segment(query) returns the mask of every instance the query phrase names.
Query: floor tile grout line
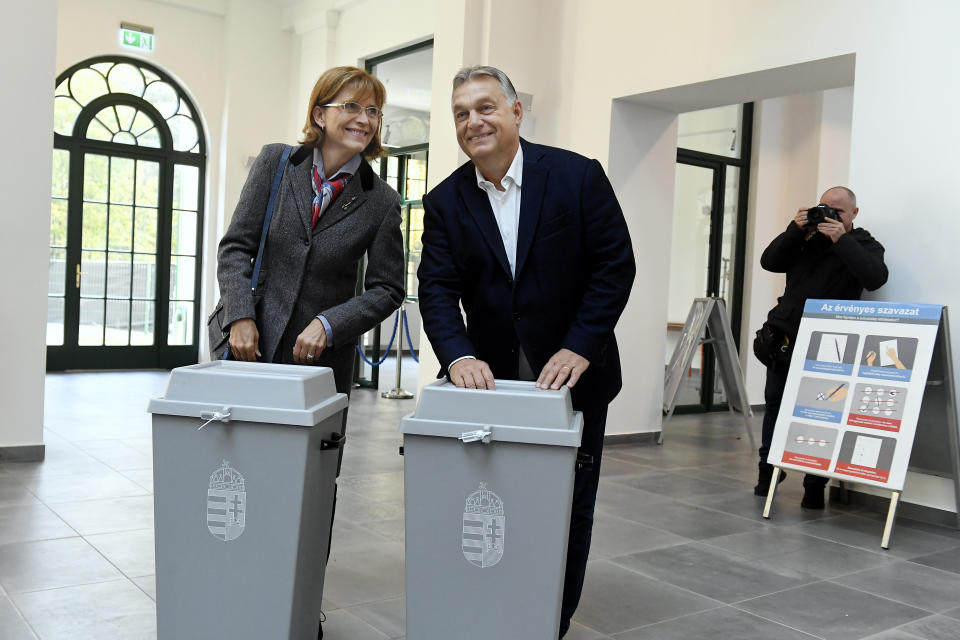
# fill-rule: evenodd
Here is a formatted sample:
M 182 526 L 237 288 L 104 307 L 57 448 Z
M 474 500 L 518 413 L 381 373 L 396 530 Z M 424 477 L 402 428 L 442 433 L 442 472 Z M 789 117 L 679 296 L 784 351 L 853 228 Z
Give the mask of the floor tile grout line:
M 824 640 L 824 638 L 782 623 L 736 607 L 732 604 L 725 604 L 722 606 L 705 610 L 687 613 L 680 616 L 617 632 L 612 635 L 618 635 L 652 627 L 657 625 L 675 621 L 724 609 L 729 609 L 753 616 L 775 625 L 789 629 L 810 637 L 811 639 Z
M 826 579 L 824 581 L 840 587 L 851 589 L 871 596 L 880 598 L 902 605 L 930 613 L 932 615 L 941 615 L 940 612 L 930 610 L 916 604 L 905 602 L 889 596 L 873 592 L 854 586 L 833 581 L 837 578 L 840 578 L 865 572 L 870 570 L 870 569 L 859 572 L 855 572 L 841 575 Z M 954 607 L 951 607 L 948 611 Z
M 746 610 L 732 604 L 731 607 L 746 614 L 754 616 L 765 621 L 779 625 L 810 636 L 819 640 L 824 640 L 824 637 L 819 635 L 814 634 L 767 617 L 756 612 Z
M 607 634 L 581 623 L 577 619 L 575 613 L 573 620 L 593 631 L 602 635 L 615 636 L 640 630 L 652 627 L 657 625 L 664 624 L 703 614 L 720 610 L 726 608 L 731 608 L 725 603 L 718 606 L 696 611 L 688 612 L 674 617 L 656 621 Z
M 814 582 L 774 592 L 753 598 L 742 600 L 730 605 L 749 613 L 753 613 L 744 609 L 740 609 L 739 605 L 761 598 L 779 594 L 796 589 L 804 588 L 815 585 L 818 583 L 829 583 L 835 586 L 853 590 L 872 597 L 911 608 L 929 614 L 923 618 L 932 615 L 941 615 L 911 604 L 901 602 L 888 597 L 869 592 L 847 585 L 831 582 L 830 579 L 822 579 Z M 901 624 L 908 624 L 922 618 L 918 618 Z M 898 627 L 891 627 L 882 631 L 886 631 Z
M 22 622 L 26 625 L 29 631 L 33 634 L 34 638 L 39 640 L 40 636 L 38 632 L 14 600 L 8 593 L 5 596 L 12 606 Z
M 607 562 L 614 565 L 618 568 L 634 573 L 661 584 L 665 584 L 671 587 L 692 595 L 712 601 L 721 605 L 727 605 L 728 603 L 723 602 L 711 597 L 694 591 L 690 589 L 663 581 L 648 575 L 634 568 L 616 563 L 608 560 L 599 560 L 596 562 Z M 589 561 L 588 563 L 588 574 L 589 572 Z

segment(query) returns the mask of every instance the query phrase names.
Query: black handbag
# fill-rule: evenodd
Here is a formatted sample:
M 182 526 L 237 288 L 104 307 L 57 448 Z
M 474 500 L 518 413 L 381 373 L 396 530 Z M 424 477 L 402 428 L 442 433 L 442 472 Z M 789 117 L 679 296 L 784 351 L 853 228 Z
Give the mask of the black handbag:
M 757 331 L 753 346 L 754 354 L 759 361 L 766 366 L 785 373 L 789 368 L 793 347 L 793 343 L 789 336 L 782 331 L 765 323 Z
M 254 263 L 251 281 L 251 292 L 255 293 L 261 268 L 263 253 L 270 223 L 274 212 L 276 197 L 284 170 L 292 150 L 292 146 L 286 145 L 283 150 L 273 180 L 265 213 L 257 255 Z M 225 309 L 221 298 L 207 320 L 208 343 L 210 347 L 211 359 L 232 359 L 232 354 L 229 342 L 229 323 L 225 323 Z

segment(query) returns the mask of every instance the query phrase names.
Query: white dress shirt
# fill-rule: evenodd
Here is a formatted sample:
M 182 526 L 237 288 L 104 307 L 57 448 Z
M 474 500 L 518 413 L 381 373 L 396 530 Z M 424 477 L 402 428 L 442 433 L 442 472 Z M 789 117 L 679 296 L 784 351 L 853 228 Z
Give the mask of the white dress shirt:
M 523 158 L 522 147 L 518 147 L 517 153 L 501 181 L 504 191 L 499 191 L 493 183 L 483 178 L 479 170 L 475 167 L 476 177 L 478 186 L 486 192 L 495 218 L 498 226 L 510 267 L 512 275 L 516 276 L 516 260 L 517 236 L 519 224 L 521 197 Z
M 512 275 L 516 276 L 516 261 L 517 239 L 520 213 L 523 159 L 522 147 L 518 146 L 517 152 L 505 175 L 500 181 L 505 190 L 499 191 L 493 183 L 483 178 L 479 170 L 475 166 L 477 185 L 486 192 L 497 224 L 508 260 Z M 452 361 L 450 366 L 466 358 L 475 359 L 474 355 L 464 355 Z

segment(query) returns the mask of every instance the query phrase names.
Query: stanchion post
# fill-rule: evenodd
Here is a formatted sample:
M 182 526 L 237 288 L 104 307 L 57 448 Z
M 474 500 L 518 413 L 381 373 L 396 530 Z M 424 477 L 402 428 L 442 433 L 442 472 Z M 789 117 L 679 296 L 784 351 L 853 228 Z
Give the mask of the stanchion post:
M 389 399 L 410 399 L 415 396 L 401 387 L 401 370 L 402 356 L 403 332 L 404 304 L 402 303 L 397 312 L 398 316 L 396 334 L 395 338 L 397 346 L 396 359 L 396 368 L 395 387 L 389 391 L 382 392 L 382 397 Z

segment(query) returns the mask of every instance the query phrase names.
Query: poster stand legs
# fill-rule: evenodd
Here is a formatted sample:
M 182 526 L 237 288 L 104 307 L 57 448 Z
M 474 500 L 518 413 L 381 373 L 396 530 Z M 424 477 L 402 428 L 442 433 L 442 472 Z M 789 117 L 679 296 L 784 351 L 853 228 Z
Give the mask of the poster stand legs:
M 773 500 L 776 488 L 779 484 L 779 480 L 781 471 L 779 467 L 773 465 L 773 473 L 771 477 L 771 480 L 766 499 L 762 517 L 769 520 Z
M 697 298 L 693 302 L 681 335 L 665 372 L 662 421 L 658 444 L 662 444 L 667 425 L 673 414 L 684 373 L 689 371 L 697 349 L 708 345 L 713 351 L 718 367 L 718 375 L 731 413 L 738 412 L 743 416 L 744 424 L 752 448 L 756 448 L 750 422 L 752 415 L 735 341 L 730 328 L 723 298 Z
M 889 549 L 889 543 L 898 504 L 900 496 L 900 492 L 895 491 L 891 493 L 890 503 L 884 529 L 881 546 L 885 550 Z

